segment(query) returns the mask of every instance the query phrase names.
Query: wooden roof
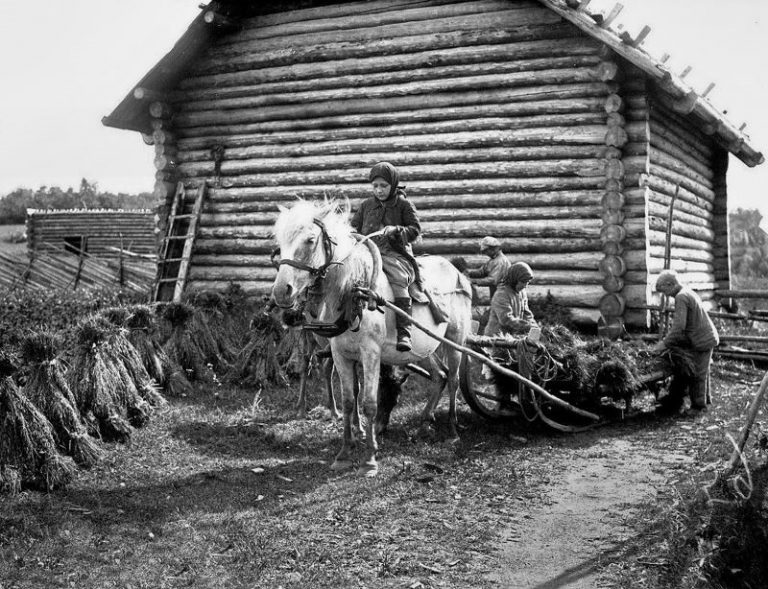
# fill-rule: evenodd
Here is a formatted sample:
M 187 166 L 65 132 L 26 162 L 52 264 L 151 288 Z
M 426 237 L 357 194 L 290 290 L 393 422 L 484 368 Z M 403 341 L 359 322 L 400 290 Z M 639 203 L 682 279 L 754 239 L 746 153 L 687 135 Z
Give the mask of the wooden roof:
M 650 29 L 646 27 L 635 39 L 610 27 L 620 9 L 620 4 L 606 15 L 592 13 L 586 9 L 591 0 L 536 0 L 556 13 L 594 39 L 603 43 L 623 58 L 644 72 L 653 83 L 658 93 L 666 98 L 674 110 L 689 118 L 727 150 L 752 168 L 764 162 L 763 155 L 743 131 L 743 127 L 737 128 L 706 99 L 705 93 L 699 94 L 684 81 L 683 76 L 676 75 L 665 66 L 664 62 L 648 54 L 640 45 Z M 243 11 L 244 4 L 231 3 L 226 0 L 214 0 L 202 10 L 174 46 L 136 85 L 111 114 L 102 119 L 102 123 L 112 127 L 137 131 L 148 134 L 152 133 L 148 102 L 158 100 L 171 91 L 183 76 L 188 66 L 215 37 L 228 31 L 232 23 L 226 16 L 237 16 L 233 10 Z M 268 2 L 259 5 L 262 10 Z

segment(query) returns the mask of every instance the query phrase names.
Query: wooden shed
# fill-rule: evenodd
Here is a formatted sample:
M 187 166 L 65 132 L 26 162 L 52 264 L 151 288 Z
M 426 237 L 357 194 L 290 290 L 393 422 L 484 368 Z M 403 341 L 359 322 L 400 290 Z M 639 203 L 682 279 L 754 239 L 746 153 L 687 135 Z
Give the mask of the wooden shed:
M 646 326 L 654 279 L 663 266 L 668 233 L 672 266 L 708 301 L 716 289 L 729 287 L 726 172 L 730 153 L 751 167 L 763 162 L 762 153 L 705 98 L 641 48 L 645 30 L 634 38 L 611 27 L 617 12 L 592 15 L 585 0 L 419 0 L 232 2 L 218 0 L 205 7 L 181 39 L 104 121 L 105 125 L 138 131 L 156 148 L 156 196 L 167 203 L 179 181 L 187 188 L 190 204 L 201 183 L 208 187 L 190 264 L 188 289 L 223 288 L 232 280 L 252 292 L 266 292 L 273 279 L 270 231 L 279 205 L 297 198 L 347 197 L 355 204 L 369 193 L 366 173 L 372 164 L 385 159 L 398 166 L 423 222 L 424 238 L 417 252 L 466 257 L 472 266 L 482 263 L 477 244 L 484 234 L 499 237 L 509 258 L 529 261 L 537 276 L 530 288 L 532 298 L 550 293 L 579 320 Z
M 26 216 L 26 229 L 28 249 L 33 252 L 58 252 L 62 249 L 73 253 L 84 252 L 94 257 L 118 257 L 121 251 L 139 254 L 153 255 L 157 253 L 158 241 L 158 215 L 152 210 L 76 209 L 59 210 L 48 209 L 28 209 Z

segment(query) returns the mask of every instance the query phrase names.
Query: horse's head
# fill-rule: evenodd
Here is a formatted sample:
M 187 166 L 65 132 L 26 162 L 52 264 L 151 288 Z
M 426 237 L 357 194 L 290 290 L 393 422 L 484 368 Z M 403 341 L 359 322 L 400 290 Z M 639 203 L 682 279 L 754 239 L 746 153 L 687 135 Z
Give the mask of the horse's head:
M 274 229 L 274 234 L 279 249 L 278 272 L 272 288 L 272 298 L 280 308 L 296 308 L 309 288 L 317 279 L 322 277 L 332 262 L 335 240 L 331 232 L 337 230 L 339 223 L 346 223 L 346 219 L 334 203 L 319 203 L 308 201 L 300 201 L 291 208 L 279 207 L 280 211 Z

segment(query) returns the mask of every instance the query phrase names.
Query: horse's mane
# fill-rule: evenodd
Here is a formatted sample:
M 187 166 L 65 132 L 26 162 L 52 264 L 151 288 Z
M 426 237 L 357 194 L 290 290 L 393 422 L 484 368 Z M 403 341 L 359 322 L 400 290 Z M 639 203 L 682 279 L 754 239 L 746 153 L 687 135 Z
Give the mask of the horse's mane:
M 308 228 L 313 226 L 315 219 L 322 221 L 329 235 L 333 238 L 352 233 L 352 228 L 349 221 L 351 207 L 348 200 L 341 201 L 334 199 L 326 199 L 322 201 L 316 201 L 299 199 L 292 207 L 287 209 L 280 207 L 280 212 L 276 221 L 273 232 L 277 241 L 281 242 L 286 241 L 291 242 Z

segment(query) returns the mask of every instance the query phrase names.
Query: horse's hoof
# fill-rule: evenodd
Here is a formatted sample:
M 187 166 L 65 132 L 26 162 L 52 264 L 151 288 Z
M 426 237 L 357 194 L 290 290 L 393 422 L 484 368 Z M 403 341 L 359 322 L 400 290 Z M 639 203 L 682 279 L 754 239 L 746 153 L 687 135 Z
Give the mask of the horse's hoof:
M 354 465 L 351 460 L 338 460 L 338 459 L 333 462 L 331 466 L 331 470 L 336 471 L 343 471 L 351 469 Z
M 430 422 L 425 422 L 419 427 L 418 432 L 419 437 L 429 439 L 434 439 L 437 437 L 437 433 L 436 428 L 434 424 Z
M 377 437 L 382 436 L 386 433 L 387 429 L 387 424 L 380 423 L 376 423 L 375 430 Z
M 357 475 L 367 478 L 371 478 L 375 477 L 378 473 L 378 464 L 374 462 L 373 464 L 369 463 L 366 463 L 360 466 L 357 471 Z

